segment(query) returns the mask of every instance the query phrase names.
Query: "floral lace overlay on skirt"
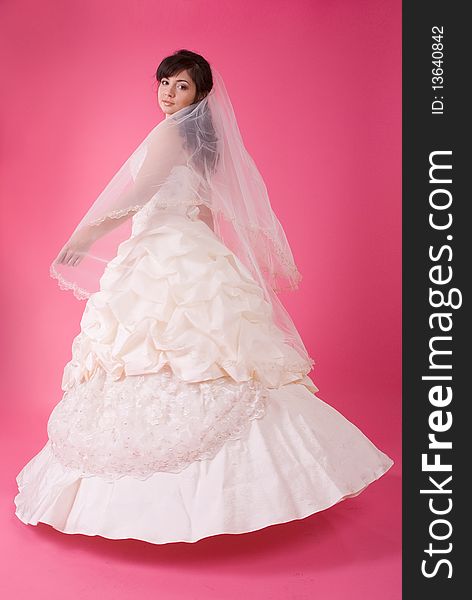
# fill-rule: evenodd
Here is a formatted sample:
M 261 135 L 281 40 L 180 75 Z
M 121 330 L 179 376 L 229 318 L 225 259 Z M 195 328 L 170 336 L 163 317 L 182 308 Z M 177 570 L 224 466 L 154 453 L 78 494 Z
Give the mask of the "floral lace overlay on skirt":
M 183 382 L 173 374 L 170 368 L 164 368 L 160 373 L 138 376 L 130 376 L 116 382 L 104 370 L 98 370 L 93 378 L 67 391 L 51 413 L 48 424 L 48 432 L 54 454 L 63 465 L 80 471 L 83 476 L 96 474 L 112 480 L 125 475 L 145 479 L 157 471 L 179 472 L 196 460 L 213 458 L 226 440 L 235 439 L 243 433 L 251 420 L 264 416 L 268 394 L 266 389 L 256 380 L 237 382 L 228 377 L 196 383 Z
M 120 539 L 134 538 L 159 543 L 196 540 L 221 533 L 242 533 L 304 517 L 357 494 L 391 467 L 393 461 L 372 444 L 360 430 L 314 394 L 319 390 L 308 375 L 313 365 L 285 331 L 250 271 L 199 216 L 199 208 L 167 193 L 168 206 L 148 204 L 133 216 L 132 235 L 121 244 L 100 279 L 100 290 L 89 296 L 62 380 L 63 397 L 52 411 L 47 424 L 48 442 L 17 475 L 16 515 L 25 523 L 47 522 L 60 531 Z M 185 188 L 175 187 L 179 198 L 185 194 Z

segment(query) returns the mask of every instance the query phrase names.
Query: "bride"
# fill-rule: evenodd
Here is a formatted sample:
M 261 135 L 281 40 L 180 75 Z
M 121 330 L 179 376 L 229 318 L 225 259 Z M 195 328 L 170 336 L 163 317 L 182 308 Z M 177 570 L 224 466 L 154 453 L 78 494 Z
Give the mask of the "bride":
M 301 278 L 283 229 L 271 207 L 264 181 L 243 143 L 229 97 L 220 74 L 199 54 L 181 49 L 162 61 L 156 71 L 158 104 L 165 116 L 148 134 L 99 195 L 51 264 L 50 273 L 61 287 L 86 302 L 78 334 L 72 342 L 72 359 L 65 365 L 62 381 L 63 398 L 52 411 L 47 424 L 48 442 L 17 474 L 16 516 L 26 524 L 47 523 L 59 531 L 118 539 L 133 538 L 157 544 L 180 541 L 191 542 L 222 533 L 241 533 L 306 517 L 359 493 L 388 470 L 394 462 L 337 411 L 314 395 L 319 390 L 308 375 L 314 363 L 277 293 L 285 289 L 296 289 Z

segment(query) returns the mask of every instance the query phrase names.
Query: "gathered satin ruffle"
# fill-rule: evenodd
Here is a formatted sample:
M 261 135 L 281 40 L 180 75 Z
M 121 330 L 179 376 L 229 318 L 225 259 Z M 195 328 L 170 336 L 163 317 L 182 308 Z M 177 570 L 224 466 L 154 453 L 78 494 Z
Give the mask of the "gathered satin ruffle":
M 17 477 L 16 516 L 26 524 L 48 523 L 60 531 L 118 539 L 133 538 L 159 544 L 177 541 L 193 542 L 215 534 L 246 532 L 308 516 L 359 493 L 394 464 L 354 425 L 314 394 L 319 390 L 308 375 L 312 367 L 285 339 L 283 333 L 273 322 L 270 304 L 264 299 L 263 292 L 240 261 L 197 216 L 196 206 L 183 215 L 177 207 L 154 218 L 150 227 L 147 213 L 137 213 L 131 237 L 119 246 L 117 256 L 109 262 L 100 282 L 100 290 L 87 300 L 79 333 L 72 342 L 72 359 L 65 365 L 62 382 L 64 397 L 55 407 L 48 422 L 48 442 L 24 467 Z
M 273 322 L 270 304 L 265 300 L 262 290 L 239 260 L 201 220 L 170 212 L 162 214 L 155 226 L 133 235 L 119 246 L 117 256 L 109 263 L 101 281 L 100 291 L 92 295 L 87 302 L 81 321 L 81 331 L 72 342 L 72 358 L 64 369 L 61 389 L 65 390 L 91 378 L 99 367 L 118 380 L 126 376 L 157 373 L 167 364 L 182 381 L 195 382 L 230 376 L 236 381 L 258 380 L 267 388 L 275 388 L 290 382 L 303 381 L 315 392 L 316 386 L 305 378 L 312 366 L 291 346 L 285 341 L 283 333 Z

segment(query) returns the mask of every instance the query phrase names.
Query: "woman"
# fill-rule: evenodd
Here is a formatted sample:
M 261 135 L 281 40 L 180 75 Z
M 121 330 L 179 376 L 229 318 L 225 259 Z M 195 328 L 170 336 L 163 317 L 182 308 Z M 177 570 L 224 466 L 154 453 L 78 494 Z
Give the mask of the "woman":
M 215 534 L 246 532 L 308 516 L 358 493 L 389 469 L 394 462 L 377 448 L 349 421 L 314 395 L 318 389 L 308 375 L 314 363 L 276 292 L 297 287 L 300 277 L 282 227 L 273 213 L 261 175 L 244 146 L 222 78 L 201 55 L 182 49 L 162 61 L 157 70 L 158 104 L 166 116 L 146 137 L 98 197 L 51 265 L 51 275 L 86 303 L 79 333 L 72 343 L 72 358 L 65 367 L 62 381 L 63 397 L 49 416 L 47 445 L 19 472 L 16 515 L 26 524 L 48 523 L 60 531 L 114 538 L 135 538 L 158 544 L 177 541 L 193 542 Z

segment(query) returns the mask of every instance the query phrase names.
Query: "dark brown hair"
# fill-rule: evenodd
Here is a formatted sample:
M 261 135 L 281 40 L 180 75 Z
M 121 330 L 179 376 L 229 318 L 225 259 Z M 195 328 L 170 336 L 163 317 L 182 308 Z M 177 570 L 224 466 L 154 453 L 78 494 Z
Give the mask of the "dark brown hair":
M 183 70 L 187 70 L 196 86 L 196 94 L 194 102 L 201 100 L 210 92 L 213 86 L 213 80 L 211 68 L 209 62 L 202 56 L 189 50 L 181 49 L 176 51 L 171 55 L 163 59 L 159 65 L 156 72 L 156 79 L 159 83 L 163 78 L 168 78 L 175 75 Z
M 207 175 L 215 171 L 218 161 L 218 139 L 213 124 L 209 108 L 204 113 L 200 113 L 204 119 L 198 124 L 191 118 L 185 119 L 181 125 L 180 133 L 190 154 L 190 162 L 202 173 Z M 213 77 L 209 62 L 199 54 L 185 49 L 180 49 L 162 60 L 156 71 L 156 79 L 159 83 L 164 78 L 169 78 L 186 69 L 196 86 L 196 93 L 193 105 L 201 101 L 209 94 L 213 87 Z

